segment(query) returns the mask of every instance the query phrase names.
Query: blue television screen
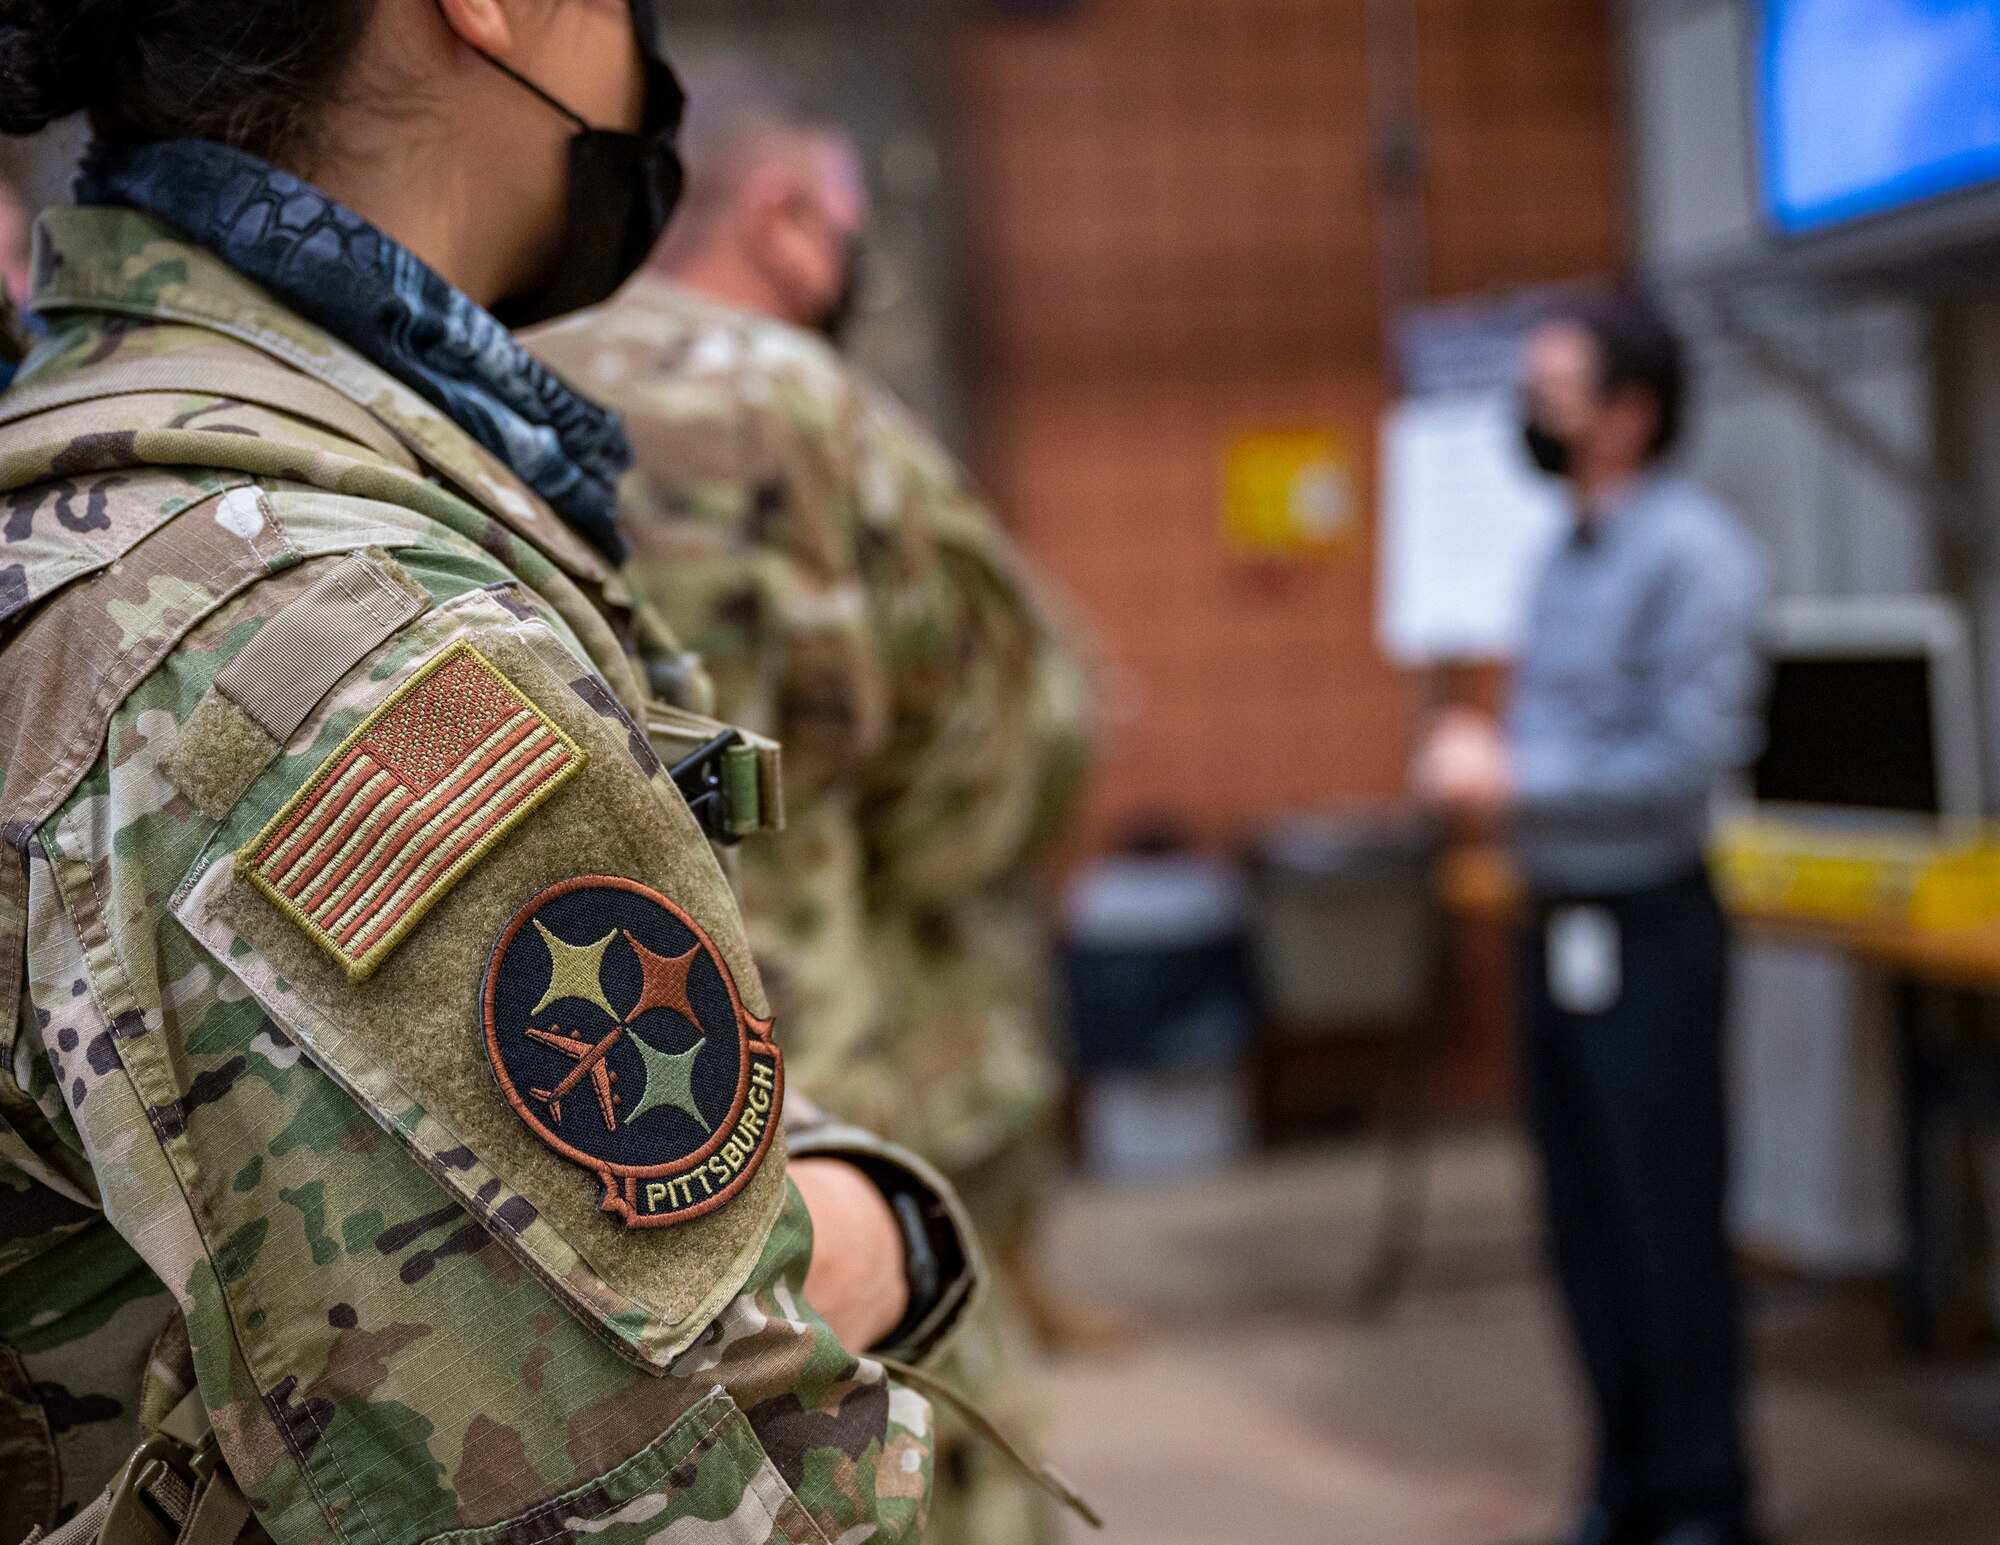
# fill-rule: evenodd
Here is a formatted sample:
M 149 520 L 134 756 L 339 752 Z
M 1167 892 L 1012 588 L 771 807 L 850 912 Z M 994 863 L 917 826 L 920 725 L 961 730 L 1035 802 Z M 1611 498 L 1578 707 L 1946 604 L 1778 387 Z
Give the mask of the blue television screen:
M 1764 198 L 1772 220 L 1785 232 L 1807 233 L 2000 179 L 2000 0 L 1762 0 L 1760 74 Z

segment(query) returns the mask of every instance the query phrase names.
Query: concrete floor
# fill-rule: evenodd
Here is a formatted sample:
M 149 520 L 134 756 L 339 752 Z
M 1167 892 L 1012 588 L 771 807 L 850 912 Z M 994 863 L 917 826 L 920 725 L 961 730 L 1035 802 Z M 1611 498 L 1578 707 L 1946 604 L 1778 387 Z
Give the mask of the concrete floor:
M 1064 1197 L 1048 1235 L 1051 1278 L 1070 1295 L 1131 1317 L 1134 1338 L 1116 1351 L 1066 1357 L 1048 1372 L 1052 1454 L 1108 1517 L 1104 1545 L 1486 1545 L 1549 1533 L 1565 1515 L 1586 1452 L 1552 1301 L 1536 1267 L 1527 1169 L 1516 1145 L 1501 1136 L 1452 1140 L 1438 1162 L 1429 1250 L 1412 1292 L 1380 1324 L 1356 1324 L 1343 1298 L 1365 1250 L 1378 1170 L 1359 1152 L 1291 1156 L 1213 1180 L 1174 1184 L 1082 1183 Z M 1779 1284 L 1757 1292 L 1758 1429 L 1765 1467 L 1765 1511 L 1782 1545 L 2000 1545 L 2000 1364 L 1919 1366 L 1895 1358 L 1886 1306 L 1872 1292 Z

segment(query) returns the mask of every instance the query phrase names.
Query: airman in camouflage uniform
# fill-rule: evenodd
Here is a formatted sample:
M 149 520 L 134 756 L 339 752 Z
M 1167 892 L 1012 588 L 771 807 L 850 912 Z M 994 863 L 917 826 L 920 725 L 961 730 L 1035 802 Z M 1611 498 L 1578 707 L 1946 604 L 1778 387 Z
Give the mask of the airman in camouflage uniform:
M 366 1545 L 916 1540 L 925 1512 L 934 1437 L 927 1403 L 842 1347 L 802 1297 L 812 1228 L 777 1141 L 730 1204 L 664 1231 L 626 1228 L 599 1207 L 593 1179 L 529 1135 L 485 1066 L 475 998 L 497 936 L 526 899 L 579 874 L 624 877 L 680 909 L 751 1027 L 769 1012 L 723 873 L 658 752 L 677 753 L 690 725 L 651 702 L 645 664 L 671 647 L 593 551 L 500 462 L 418 395 L 161 225 L 128 210 L 54 212 L 43 229 L 36 308 L 53 324 L 0 414 L 0 1203 L 0 1541 L 69 1514 L 101 1488 L 136 1440 L 196 1385 L 230 1469 L 271 1540 Z M 319 776 L 370 726 L 390 725 L 442 663 L 501 686 L 549 748 L 531 808 L 499 805 L 498 836 L 446 874 L 411 871 L 424 910 L 364 964 L 329 951 L 260 878 L 263 835 L 331 785 Z M 849 1129 L 793 1121 L 790 1153 L 850 1156 L 948 1202 L 923 1165 Z M 964 1305 L 969 1265 L 900 1340 L 906 1356 L 926 1353 Z M 601 961 L 567 987 L 588 1000 L 613 992 Z M 548 938 L 549 994 L 568 964 Z
M 786 744 L 788 830 L 743 847 L 741 893 L 753 948 L 788 1027 L 787 1056 L 832 1111 L 896 1136 L 952 1176 L 996 1256 L 1019 1242 L 1059 1160 L 1051 1126 L 1061 1075 L 1052 1040 L 1049 947 L 1035 897 L 1037 861 L 1062 827 L 1087 758 L 1091 702 L 1080 653 L 1051 602 L 949 455 L 908 411 L 857 373 L 819 336 L 650 272 L 605 307 L 532 336 L 531 347 L 585 392 L 620 409 L 641 463 L 623 498 L 633 582 L 706 662 L 722 714 Z M 933 1538 L 1020 1541 L 1050 1536 L 1055 1520 L 1017 1478 L 946 1436 Z M 1026 1420 L 1001 1378 L 1024 1340 L 998 1294 L 956 1345 L 949 1369 L 967 1390 Z

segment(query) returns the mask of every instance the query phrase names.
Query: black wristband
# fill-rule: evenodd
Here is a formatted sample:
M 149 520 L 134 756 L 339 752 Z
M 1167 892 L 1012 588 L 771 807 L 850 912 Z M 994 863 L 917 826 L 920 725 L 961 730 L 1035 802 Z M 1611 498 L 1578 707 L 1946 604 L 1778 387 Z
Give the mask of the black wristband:
M 965 1259 L 957 1228 L 943 1203 L 905 1169 L 856 1157 L 852 1161 L 875 1183 L 889 1205 L 903 1243 L 905 1276 L 911 1302 L 902 1321 L 871 1350 L 900 1347 L 931 1318 L 965 1270 Z
M 942 1292 L 941 1264 L 931 1241 L 922 1205 L 916 1197 L 906 1192 L 891 1198 L 891 1206 L 902 1234 L 905 1254 L 905 1271 L 911 1305 L 936 1303 Z

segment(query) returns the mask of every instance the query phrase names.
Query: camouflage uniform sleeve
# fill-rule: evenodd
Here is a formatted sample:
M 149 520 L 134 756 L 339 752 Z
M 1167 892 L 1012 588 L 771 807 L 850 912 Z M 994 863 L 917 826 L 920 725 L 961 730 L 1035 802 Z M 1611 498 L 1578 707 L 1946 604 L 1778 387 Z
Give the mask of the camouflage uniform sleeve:
M 896 899 L 956 898 L 1020 873 L 1064 826 L 1087 761 L 1092 733 L 1092 687 L 1078 628 L 1067 621 L 949 453 L 902 406 L 884 394 L 870 393 L 865 436 L 871 458 L 893 469 L 904 524 L 920 530 L 927 571 L 887 570 L 875 579 L 879 610 L 893 621 L 887 642 L 894 669 L 894 738 L 889 754 L 878 759 L 862 806 L 872 875 Z
M 110 1057 L 111 1031 L 83 986 L 85 972 L 74 934 L 49 918 L 32 936 L 23 1023 L 0 1071 L 0 1359 L 0 1471 L 11 1483 L 0 1489 L 0 1537 L 19 1538 L 88 1502 L 141 1437 L 142 1392 L 180 1377 L 178 1357 L 161 1351 L 174 1329 L 176 1303 L 162 1282 L 104 1216 L 100 1191 L 64 1096 L 92 1065 Z
M 51 1197 L 49 1236 L 114 1241 L 185 1321 L 193 1375 L 260 1524 L 278 1542 L 418 1543 L 915 1540 L 928 1502 L 931 1427 L 924 1401 L 844 1350 L 802 1298 L 812 1230 L 775 1135 L 783 1076 L 759 979 L 721 871 L 647 742 L 560 624 L 478 547 L 401 516 L 404 534 L 365 553 L 328 554 L 258 586 L 198 624 L 114 716 L 105 756 L 30 846 L 28 1014 L 0 1091 L 0 1185 L 27 1174 Z M 13 1296 L 36 1264 L 11 1255 L 6 1314 L 32 1317 L 48 1345 L 90 1334 L 119 1294 Z M 351 609 L 330 629 L 318 607 L 367 572 L 369 605 L 396 623 L 378 643 Z M 324 663 L 330 637 L 359 658 L 302 697 L 297 661 Z M 101 1463 L 63 1476 L 74 1502 L 109 1476 Z
M 870 562 L 913 571 L 923 565 L 898 547 L 899 528 L 864 518 L 863 505 L 885 497 L 862 453 L 866 403 L 826 348 L 756 319 L 704 316 L 692 324 L 694 339 L 662 351 L 641 310 L 615 306 L 585 332 L 544 340 L 554 361 L 593 383 L 606 356 L 622 360 L 613 389 L 638 452 L 641 473 L 625 490 L 635 556 L 627 576 L 705 663 L 724 718 L 783 742 L 788 829 L 780 840 L 750 842 L 739 852 L 739 882 L 752 945 L 782 1025 L 791 1026 L 807 1085 L 854 1047 L 878 1016 L 877 985 L 865 969 L 865 919 L 856 903 L 866 879 L 854 804 L 857 771 L 882 754 L 889 735 L 889 681 L 874 595 L 864 579 L 863 542 L 884 550 Z
M 962 1184 L 977 1169 L 1028 1183 L 1044 1166 L 1011 1161 L 1014 1146 L 1042 1131 L 1059 1093 L 1062 1074 L 1054 1054 L 1048 941 L 1036 888 L 1035 862 L 1062 827 L 1084 766 L 1090 696 L 1087 674 L 1047 598 L 947 452 L 892 399 L 871 395 L 861 425 L 866 484 L 883 491 L 863 509 L 872 529 L 900 534 L 864 544 L 869 585 L 893 690 L 893 741 L 863 772 L 852 817 L 865 881 L 869 974 L 881 996 L 867 1037 L 839 1057 L 811 1061 L 813 1090 L 843 1115 L 915 1148 Z M 975 1202 L 975 1217 L 988 1228 L 1004 1210 Z

